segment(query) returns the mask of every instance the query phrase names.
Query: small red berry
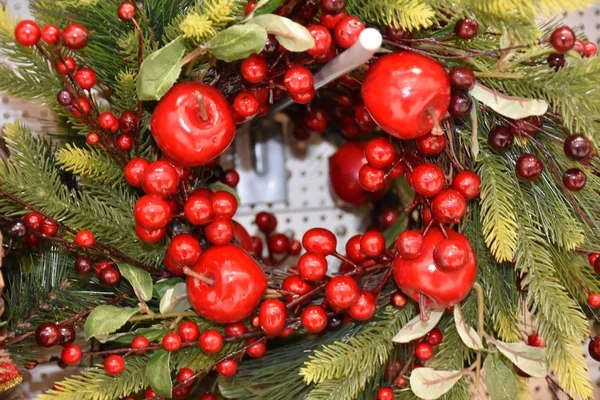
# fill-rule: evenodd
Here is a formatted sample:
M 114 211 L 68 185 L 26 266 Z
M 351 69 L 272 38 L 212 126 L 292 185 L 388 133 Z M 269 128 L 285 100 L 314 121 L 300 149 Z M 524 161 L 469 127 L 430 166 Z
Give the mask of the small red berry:
M 82 230 L 76 234 L 75 241 L 78 245 L 85 247 L 91 247 L 94 243 L 95 240 L 93 234 L 88 230 Z
M 178 334 L 174 333 L 168 333 L 163 337 L 162 342 L 162 346 L 166 351 L 173 352 L 179 350 L 181 347 L 182 342 L 181 338 Z
M 466 200 L 470 200 L 475 198 L 479 195 L 481 182 L 479 176 L 473 171 L 466 170 L 457 174 L 453 179 L 451 187 L 456 190 L 463 195 Z
M 224 335 L 229 337 L 242 335 L 249 331 L 248 330 L 248 329 L 244 323 L 240 322 L 238 323 L 234 323 L 226 325 L 224 329 Z
M 233 359 L 229 359 L 219 362 L 216 367 L 217 371 L 221 376 L 226 377 L 230 377 L 235 375 L 237 371 L 238 363 Z
M 432 210 L 433 216 L 436 220 L 446 224 L 457 223 L 461 220 L 465 213 L 466 209 L 466 201 L 463 195 L 455 189 L 447 189 L 442 191 L 437 195 L 434 198 L 432 202 Z
M 468 250 L 465 246 L 462 241 L 451 239 L 444 239 L 434 248 L 433 257 L 436 266 L 445 271 L 458 271 L 464 267 L 468 260 Z
M 131 150 L 133 146 L 133 142 L 131 136 L 130 136 L 126 134 L 122 134 L 117 138 L 116 142 L 118 147 L 122 150 L 126 152 L 130 151 Z
M 445 180 L 444 174 L 440 167 L 431 163 L 425 163 L 414 168 L 410 182 L 409 182 L 413 187 L 417 193 L 425 197 L 432 197 L 439 193 L 443 189 Z
M 552 33 L 550 38 L 550 42 L 554 48 L 557 52 L 565 53 L 573 48 L 575 44 L 576 36 L 574 32 L 570 27 L 566 26 L 562 26 L 555 29 Z
M 456 22 L 454 33 L 460 38 L 464 40 L 469 40 L 476 36 L 478 32 L 478 24 L 475 20 L 467 19 L 461 19 Z
M 377 400 L 393 400 L 394 396 L 392 388 L 386 387 L 384 387 L 379 389 L 377 396 Z
M 192 234 L 183 233 L 177 235 L 172 239 L 167 248 L 165 256 L 170 258 L 175 264 L 182 266 L 193 266 L 198 260 L 202 251 L 200 243 Z
M 76 67 L 76 63 L 74 59 L 71 57 L 64 57 L 64 62 L 60 61 L 57 62 L 57 67 L 60 73 L 64 75 L 67 75 L 70 71 L 71 73 L 75 72 Z M 88 111 L 89 109 L 89 104 L 87 104 L 87 109 Z M 80 98 L 80 102 L 82 98 Z M 87 99 L 86 102 L 87 103 Z
M 417 148 L 421 154 L 428 156 L 435 156 L 439 154 L 446 148 L 447 141 L 445 135 L 433 135 L 429 133 L 416 139 Z
M 76 50 L 81 49 L 86 46 L 88 38 L 88 33 L 85 27 L 79 24 L 71 24 L 64 28 L 62 35 L 62 39 L 65 46 L 71 49 Z
M 15 28 L 14 33 L 16 41 L 20 44 L 24 46 L 32 46 L 37 44 L 41 36 L 41 31 L 39 25 L 35 21 L 29 20 L 23 20 L 18 23 Z
M 298 261 L 298 267 L 299 275 L 304 279 L 311 281 L 318 281 L 324 278 L 327 271 L 328 265 L 326 258 L 322 254 L 313 252 L 307 252 L 300 257 Z
M 430 332 L 427 337 L 427 342 L 433 346 L 436 346 L 443 342 L 443 334 L 440 329 L 436 328 L 435 328 L 430 331 Z
M 316 93 L 316 92 L 313 86 L 308 92 L 302 93 L 290 93 L 290 96 L 293 101 L 299 104 L 306 104 L 310 103 L 313 99 Z
M 320 18 L 321 24 L 325 26 L 327 28 L 333 30 L 337 24 L 339 22 L 344 19 L 347 15 L 346 11 L 343 11 L 337 14 L 329 14 L 325 12 L 322 12 Z
M 572 168 L 564 172 L 562 180 L 563 184 L 568 190 L 573 191 L 578 191 L 582 190 L 585 186 L 587 182 L 587 177 L 585 173 L 580 169 L 576 168 Z
M 70 344 L 65 346 L 61 354 L 61 360 L 68 365 L 74 365 L 78 363 L 83 357 L 83 353 L 81 349 L 78 345 L 74 344 Z
M 268 247 L 270 251 L 274 254 L 286 254 L 288 249 L 289 244 L 289 240 L 287 236 L 280 233 L 271 235 L 268 239 Z
M 416 346 L 415 351 L 415 357 L 420 360 L 423 361 L 429 360 L 432 357 L 433 353 L 433 348 L 431 344 L 427 342 L 421 342 Z
M 598 48 L 596 44 L 590 41 L 588 41 L 584 43 L 584 53 L 585 57 L 591 57 L 597 54 Z
M 282 283 L 282 290 L 293 293 L 300 296 L 308 292 L 314 288 L 298 275 L 289 275 Z M 286 301 L 290 302 L 295 298 L 294 296 L 287 294 L 285 296 Z
M 189 342 L 197 340 L 200 334 L 200 331 L 198 325 L 192 321 L 186 321 L 179 324 L 177 332 L 181 338 L 185 342 Z
M 300 241 L 296 240 L 291 240 L 289 243 L 288 247 L 288 251 L 289 255 L 294 256 L 299 254 L 302 248 Z
M 190 223 L 194 225 L 203 225 L 211 221 L 214 214 L 211 196 L 210 197 L 203 194 L 194 192 L 184 204 L 184 212 L 185 216 Z
M 358 297 L 357 301 L 348 309 L 348 313 L 354 320 L 361 321 L 365 321 L 370 319 L 375 314 L 377 306 L 377 300 L 375 296 L 371 293 L 367 291 L 361 290 Z
M 323 331 L 327 327 L 328 317 L 326 312 L 324 308 L 320 306 L 315 305 L 311 305 L 306 308 L 302 313 L 301 317 L 301 321 L 302 325 L 306 331 L 313 333 L 317 333 Z
M 136 112 L 131 110 L 126 110 L 121 113 L 118 121 L 119 127 L 122 133 L 130 135 L 135 133 L 137 131 L 138 125 L 139 120 Z
M 418 257 L 422 252 L 424 247 L 424 239 L 423 235 L 419 232 L 410 230 L 406 230 L 399 235 L 395 241 L 395 245 L 396 249 L 401 257 L 405 259 L 414 259 Z
M 142 180 L 142 188 L 147 194 L 162 197 L 167 197 L 178 192 L 178 175 L 176 170 L 170 163 L 160 160 L 158 161 L 149 163 L 145 168 Z
M 357 300 L 359 295 L 359 289 L 356 280 L 348 276 L 336 276 L 326 285 L 326 299 L 333 310 L 340 311 L 345 310 L 352 306 Z
M 476 78 L 474 73 L 471 69 L 464 67 L 455 67 L 450 71 L 449 76 L 450 82 L 452 87 L 456 89 L 468 91 L 474 86 L 476 82 Z
M 48 44 L 56 44 L 59 42 L 61 34 L 60 29 L 55 25 L 45 25 L 41 32 L 41 37 L 44 42 Z
M 252 338 L 247 341 L 246 345 L 252 344 L 246 351 L 246 352 L 250 357 L 255 358 L 259 358 L 263 357 L 267 350 L 265 341 L 264 340 L 256 343 L 256 338 Z
M 218 191 L 213 194 L 211 198 L 212 206 L 215 216 L 220 216 L 231 219 L 235 214 L 237 210 L 238 205 L 237 201 L 235 197 L 232 193 L 225 191 Z
M 107 130 L 113 133 L 117 131 L 119 127 L 118 119 L 116 117 L 112 112 L 104 112 L 99 116 L 98 121 L 99 125 L 105 130 Z
M 535 181 L 540 178 L 541 175 L 544 168 L 542 163 L 540 159 L 536 156 L 531 154 L 523 154 L 518 160 L 516 164 L 516 173 L 519 178 L 526 181 Z
M 540 347 L 545 347 L 543 340 L 539 334 L 533 334 L 528 336 L 528 345 L 530 346 L 537 347 L 542 348 Z
M 588 305 L 592 308 L 596 308 L 600 307 L 600 294 L 598 294 L 590 293 L 587 300 Z
M 354 117 L 357 124 L 362 128 L 369 130 L 373 129 L 376 125 L 375 121 L 372 118 L 370 114 L 364 104 L 360 104 L 355 107 L 354 112 Z M 378 165 L 372 164 L 376 166 Z
M 334 30 L 335 40 L 338 46 L 344 48 L 348 48 L 352 46 L 358 39 L 361 33 L 365 28 L 364 24 L 359 18 L 349 16 L 344 18 L 337 23 Z
M 277 223 L 276 217 L 272 214 L 267 212 L 259 212 L 255 218 L 255 222 L 260 230 L 265 233 L 270 233 L 276 229 Z
M 177 374 L 177 382 L 180 383 L 186 381 L 194 376 L 194 372 L 192 369 L 188 368 L 182 368 Z M 189 387 L 193 384 L 193 380 L 190 380 L 184 384 L 184 387 Z
M 312 25 L 307 28 L 309 32 L 314 39 L 315 45 L 312 49 L 307 50 L 307 54 L 314 56 L 321 56 L 325 54 L 329 49 L 332 43 L 332 38 L 330 33 L 327 28 L 321 25 Z
M 390 166 L 394 162 L 396 155 L 395 149 L 393 145 L 389 140 L 380 137 L 369 141 L 365 149 L 365 157 L 370 165 L 376 168 L 384 168 Z
M 136 8 L 134 3 L 127 1 L 125 1 L 119 5 L 118 11 L 118 15 L 121 20 L 125 22 L 129 22 L 133 20 L 136 16 L 137 13 Z
M 110 375 L 115 376 L 120 375 L 123 371 L 125 367 L 125 361 L 122 356 L 116 355 L 111 355 L 106 358 L 104 364 L 104 368 L 106 372 Z
M 289 69 L 284 76 L 283 82 L 286 88 L 290 94 L 303 94 L 308 93 L 312 90 L 314 90 L 314 78 L 312 72 L 308 69 L 302 66 L 298 66 Z
M 219 352 L 223 346 L 223 337 L 218 331 L 214 330 L 206 330 L 200 335 L 199 340 L 199 344 L 202 351 L 208 354 L 214 354 Z
M 328 124 L 326 111 L 323 108 L 313 107 L 305 113 L 304 118 L 304 125 L 311 130 L 318 133 L 321 133 L 326 130 Z
M 253 54 L 244 60 L 241 65 L 241 74 L 245 80 L 251 83 L 257 83 L 263 80 L 267 75 L 268 70 L 268 66 L 266 58 L 257 54 Z
M 37 232 L 41 231 L 44 222 L 44 218 L 40 213 L 36 212 L 28 212 L 23 218 L 23 220 L 29 229 L 30 231 Z
M 35 340 L 37 344 L 43 347 L 48 348 L 61 344 L 61 335 L 60 328 L 57 324 L 49 322 L 40 324 L 35 331 Z
M 256 97 L 250 92 L 240 92 L 235 98 L 233 102 L 233 108 L 235 112 L 244 117 L 249 117 L 254 115 L 258 112 L 260 104 Z
M 74 75 L 74 79 L 81 88 L 87 90 L 91 89 L 95 86 L 96 82 L 96 74 L 93 69 L 89 68 L 82 68 L 77 71 Z
M 229 218 L 219 216 L 214 218 L 214 220 L 207 225 L 206 225 L 204 233 L 207 240 L 211 243 L 215 245 L 223 245 L 229 243 L 233 239 L 234 233 L 234 228 L 233 224 Z
M 375 192 L 380 191 L 384 189 L 386 184 L 385 172 L 383 169 L 374 167 L 369 164 L 365 164 L 360 168 L 359 173 L 359 183 L 362 188 L 367 191 L 371 192 Z
M 121 274 L 117 268 L 113 266 L 109 266 L 101 270 L 98 274 L 98 279 L 100 283 L 106 286 L 115 287 L 120 283 L 121 279 Z
M 82 257 L 79 257 L 75 260 L 74 267 L 78 274 L 85 275 L 87 274 L 91 271 L 92 267 L 92 262 L 89 258 L 81 256 Z
M 150 346 L 150 343 L 146 337 L 142 336 L 138 336 L 134 338 L 132 342 L 131 347 L 135 349 L 141 349 Z M 139 355 L 144 354 L 146 350 L 136 350 L 135 353 Z
M 406 306 L 407 302 L 408 302 L 406 297 L 399 293 L 396 293 L 392 295 L 391 302 L 394 307 L 400 309 Z
M 164 228 L 150 229 L 146 229 L 140 226 L 141 225 L 136 225 L 136 233 L 138 237 L 144 242 L 149 243 L 156 243 L 160 241 L 164 237 L 166 233 L 166 229 Z
M 86 135 L 86 142 L 91 145 L 95 145 L 99 143 L 99 137 L 97 133 L 91 132 Z
M 312 228 L 304 234 L 302 241 L 303 246 L 307 251 L 319 253 L 323 255 L 328 255 L 335 252 L 337 244 L 337 238 L 332 232 L 324 228 Z
M 269 336 L 276 336 L 280 334 L 285 327 L 287 315 L 287 309 L 284 303 L 277 299 L 266 299 L 261 305 L 259 311 L 259 322 L 262 330 Z
M 42 226 L 41 230 L 43 235 L 48 236 L 52 236 L 56 234 L 58 229 L 57 224 L 55 221 L 49 219 L 45 219 Z
M 385 239 L 382 233 L 378 231 L 369 231 L 362 235 L 360 242 L 361 249 L 364 254 L 368 257 L 374 258 L 380 256 L 385 249 Z
M 397 211 L 393 209 L 384 209 L 381 214 L 380 219 L 381 223 L 384 228 L 387 228 L 395 224 L 398 218 L 398 211 Z
M 170 204 L 163 199 L 155 196 L 145 195 L 140 198 L 136 203 L 134 207 L 134 220 L 142 227 L 149 230 L 163 228 L 169 223 L 172 217 L 172 210 Z
M 245 14 L 246 16 L 252 13 L 253 12 L 257 5 L 257 1 L 252 0 L 247 3 L 245 9 Z

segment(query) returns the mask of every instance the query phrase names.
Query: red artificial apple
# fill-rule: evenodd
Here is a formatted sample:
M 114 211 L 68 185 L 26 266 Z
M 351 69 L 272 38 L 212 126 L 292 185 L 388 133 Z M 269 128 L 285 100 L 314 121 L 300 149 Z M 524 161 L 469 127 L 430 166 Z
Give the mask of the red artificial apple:
M 466 260 L 462 268 L 452 269 L 444 269 L 436 264 L 434 254 L 436 247 L 446 239 L 438 227 L 430 229 L 424 236 L 424 247 L 422 253 L 414 259 L 408 260 L 398 255 L 394 261 L 394 278 L 399 288 L 407 295 L 415 300 L 420 301 L 421 294 L 425 296 L 425 306 L 436 308 L 444 308 L 452 306 L 463 300 L 469 293 L 475 280 L 477 271 L 475 254 L 467 238 L 460 233 L 447 229 L 448 238 L 456 241 L 462 244 L 466 250 Z
M 158 146 L 168 158 L 179 166 L 190 167 L 201 165 L 220 155 L 231 143 L 235 134 L 235 123 L 231 109 L 227 101 L 220 91 L 206 84 L 197 82 L 186 82 L 177 84 L 170 89 L 158 103 L 152 116 L 151 127 L 153 136 Z
M 375 122 L 387 133 L 401 139 L 413 139 L 424 135 L 431 131 L 435 134 L 441 134 L 439 123 L 447 112 L 450 102 L 450 96 L 451 92 L 449 79 L 444 69 L 439 63 L 428 57 L 409 51 L 400 51 L 380 57 L 369 69 L 362 86 L 362 96 L 364 103 Z
M 370 193 L 364 190 L 359 182 L 359 172 L 362 166 L 368 163 L 364 155 L 365 148 L 365 144 L 347 142 L 333 155 L 329 159 L 329 173 L 331 189 L 338 198 L 347 203 L 353 205 L 361 205 L 378 198 L 384 193 L 385 189 L 374 193 Z
M 194 309 L 200 316 L 219 323 L 230 323 L 237 322 L 251 315 L 260 301 L 267 287 L 267 280 L 263 271 L 253 258 L 243 249 L 235 245 L 228 244 L 220 246 L 211 247 L 202 253 L 199 260 L 192 268 L 194 272 L 214 280 L 214 284 L 210 285 L 190 276 L 186 280 L 188 300 Z
M 234 228 L 234 238 L 242 248 L 253 254 L 254 250 L 251 237 L 243 225 L 233 220 L 232 221 Z

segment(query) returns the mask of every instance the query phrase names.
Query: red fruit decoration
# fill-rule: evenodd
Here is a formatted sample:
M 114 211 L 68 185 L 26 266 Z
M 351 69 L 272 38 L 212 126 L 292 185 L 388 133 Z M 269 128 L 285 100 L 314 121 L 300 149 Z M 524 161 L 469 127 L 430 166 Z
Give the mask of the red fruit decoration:
M 435 196 L 432 202 L 432 213 L 435 220 L 447 224 L 458 223 L 462 218 L 466 210 L 466 201 L 462 194 L 453 189 L 446 189 Z
M 302 239 L 302 245 L 307 251 L 327 255 L 331 254 L 336 251 L 337 240 L 336 236 L 330 231 L 324 228 L 312 228 L 305 233 Z
M 134 338 L 132 342 L 131 347 L 135 349 L 144 348 L 150 346 L 150 343 L 146 337 L 142 336 L 138 336 Z M 139 350 L 135 352 L 137 353 L 135 354 L 140 354 L 140 355 L 145 353 L 145 350 Z
M 179 350 L 181 347 L 182 342 L 181 338 L 178 334 L 174 333 L 168 333 L 163 337 L 161 342 L 162 346 L 166 351 L 173 352 Z
M 426 197 L 432 197 L 440 193 L 444 186 L 445 180 L 444 174 L 440 167 L 431 163 L 424 163 L 413 169 L 409 183 L 415 190 L 419 194 Z
M 24 46 L 32 46 L 38 43 L 41 36 L 41 31 L 39 25 L 35 21 L 29 20 L 23 20 L 18 23 L 15 28 L 14 34 L 16 39 L 18 43 Z
M 376 123 L 387 133 L 401 139 L 412 139 L 422 136 L 431 131 L 438 135 L 442 133 L 439 123 L 447 112 L 450 102 L 450 84 L 449 79 L 443 67 L 435 61 L 427 57 L 408 51 L 402 51 L 383 56 L 377 60 L 369 70 L 363 82 L 361 91 L 364 103 Z
M 219 323 L 230 323 L 237 322 L 251 315 L 262 297 L 267 287 L 267 281 L 264 273 L 260 267 L 250 255 L 238 246 L 228 244 L 221 246 L 212 247 L 203 252 L 193 269 L 195 273 L 208 277 L 214 281 L 212 286 L 189 275 L 187 279 L 187 289 L 188 299 L 195 311 L 203 317 Z
M 307 252 L 300 257 L 298 261 L 298 267 L 299 275 L 304 279 L 310 281 L 318 281 L 324 278 L 327 271 L 328 265 L 326 258 L 322 254 L 313 252 Z
M 431 344 L 427 342 L 421 342 L 416 346 L 415 351 L 415 357 L 419 360 L 424 361 L 428 360 L 432 357 L 433 353 L 433 348 Z
M 144 195 L 136 203 L 134 207 L 134 217 L 137 223 L 142 227 L 148 230 L 158 229 L 166 226 L 171 219 L 172 215 L 172 211 L 168 202 L 161 198 L 148 195 Z
M 41 36 L 42 40 L 48 44 L 56 44 L 59 42 L 61 34 L 60 29 L 55 25 L 45 25 L 41 32 Z
M 313 333 L 317 333 L 322 331 L 326 328 L 328 320 L 327 314 L 324 308 L 320 306 L 315 305 L 311 305 L 306 308 L 303 312 L 301 316 L 301 322 L 303 327 L 309 332 Z
M 259 311 L 259 321 L 262 329 L 268 336 L 276 336 L 280 334 L 285 327 L 287 312 L 285 304 L 277 299 L 266 299 L 261 305 Z
M 358 300 L 359 294 L 359 289 L 356 280 L 348 276 L 336 276 L 326 285 L 326 293 L 325 297 L 331 308 L 337 311 L 342 311 L 349 308 Z
M 142 180 L 142 188 L 147 194 L 162 197 L 167 197 L 177 192 L 178 190 L 178 175 L 176 170 L 169 162 L 162 160 L 150 163 L 144 168 L 144 172 Z
M 591 339 L 588 346 L 588 350 L 590 355 L 594 360 L 599 361 L 600 361 L 600 336 L 596 336 L 592 338 Z
M 206 330 L 200 335 L 199 340 L 199 344 L 202 351 L 208 354 L 214 354 L 220 351 L 223 345 L 223 337 L 218 331 L 214 330 Z
M 206 84 L 195 82 L 186 82 L 177 84 L 160 100 L 153 113 L 151 123 L 152 134 L 159 147 L 168 158 L 178 165 L 189 167 L 201 165 L 220 155 L 232 142 L 235 134 L 235 123 L 229 104 L 220 91 Z
M 399 255 L 394 259 L 394 278 L 399 288 L 407 295 L 417 301 L 421 301 L 421 305 L 436 308 L 444 308 L 455 305 L 464 299 L 472 288 L 476 275 L 476 261 L 474 252 L 467 238 L 461 234 L 447 229 L 448 238 L 460 242 L 466 249 L 466 261 L 463 267 L 457 270 L 444 270 L 436 264 L 434 254 L 436 247 L 446 239 L 440 229 L 436 227 L 430 229 L 424 237 L 424 243 L 423 250 L 419 256 L 412 260 L 408 260 Z
M 104 364 L 104 368 L 106 372 L 110 375 L 114 376 L 118 375 L 122 373 L 125 367 L 125 361 L 122 356 L 116 355 L 111 355 L 106 358 Z
M 201 247 L 199 242 L 196 238 L 189 234 L 184 233 L 176 236 L 170 242 L 165 255 L 167 257 L 178 266 L 192 266 L 198 261 L 201 251 Z
M 233 359 L 229 359 L 219 362 L 216 367 L 217 371 L 221 376 L 226 377 L 230 377 L 236 374 L 237 370 L 238 362 Z
M 78 363 L 83 357 L 83 353 L 81 349 L 78 345 L 74 344 L 70 344 L 65 346 L 61 354 L 61 359 L 68 365 L 74 365 Z
M 359 294 L 357 301 L 348 309 L 348 313 L 354 320 L 361 321 L 365 321 L 371 318 L 375 313 L 377 305 L 377 301 L 375 296 L 371 293 L 367 291 L 362 290 Z
M 88 33 L 85 27 L 79 24 L 71 24 L 64 28 L 62 35 L 62 40 L 65 46 L 73 50 L 77 50 L 81 49 L 86 46 L 88 38 Z

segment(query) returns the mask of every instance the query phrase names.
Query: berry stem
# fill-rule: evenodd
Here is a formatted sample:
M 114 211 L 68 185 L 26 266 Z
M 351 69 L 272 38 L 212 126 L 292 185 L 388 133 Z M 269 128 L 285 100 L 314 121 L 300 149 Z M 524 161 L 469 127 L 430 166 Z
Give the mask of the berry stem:
M 180 62 L 180 66 L 183 66 L 187 64 L 196 58 L 200 56 L 205 54 L 208 50 L 208 49 L 202 46 L 196 49 L 185 56 Z
M 199 91 L 195 91 L 193 94 L 195 99 L 196 99 L 198 106 L 200 110 L 200 115 L 201 119 L 205 122 L 209 119 L 206 107 L 204 103 L 204 97 Z
M 139 24 L 135 18 L 132 18 L 132 22 L 134 25 L 137 33 L 138 43 L 138 73 L 142 65 L 143 60 L 143 33 Z M 139 157 L 139 133 L 140 122 L 142 118 L 142 110 L 143 102 L 140 100 L 138 100 L 137 105 L 137 121 L 136 132 L 133 136 L 133 140 L 136 157 Z
M 426 304 L 426 297 L 425 295 L 421 293 L 419 297 L 419 308 L 421 319 L 423 322 L 427 322 L 429 319 L 429 315 L 427 311 Z
M 192 277 L 201 281 L 205 283 L 210 286 L 213 286 L 215 283 L 214 279 L 212 279 L 203 275 L 199 274 L 194 271 L 189 267 L 184 267 L 183 269 L 183 273 L 188 276 Z
M 435 109 L 431 106 L 429 106 L 426 111 L 426 112 L 431 118 L 433 123 L 433 127 L 430 134 L 434 135 L 439 136 L 443 135 L 443 131 L 440 125 L 440 122 L 436 114 Z

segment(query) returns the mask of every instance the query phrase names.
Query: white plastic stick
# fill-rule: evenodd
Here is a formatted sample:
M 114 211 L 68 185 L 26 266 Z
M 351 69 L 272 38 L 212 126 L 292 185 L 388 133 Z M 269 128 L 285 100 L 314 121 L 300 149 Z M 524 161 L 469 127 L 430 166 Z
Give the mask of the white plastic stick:
M 380 49 L 382 42 L 382 36 L 380 32 L 373 28 L 366 28 L 361 33 L 357 42 L 352 46 L 337 56 L 329 62 L 316 73 L 314 77 L 314 86 L 316 90 L 330 82 L 362 65 L 370 59 L 376 51 Z M 271 108 L 271 113 L 275 113 L 285 108 L 294 102 L 288 95 Z

